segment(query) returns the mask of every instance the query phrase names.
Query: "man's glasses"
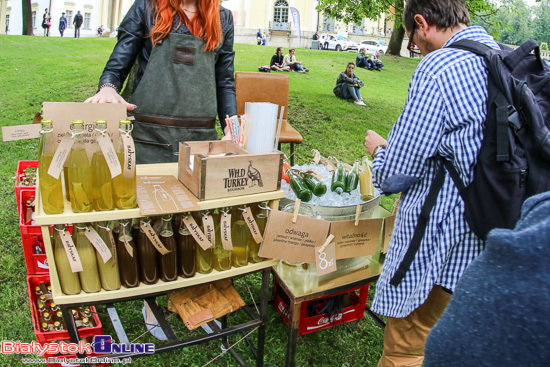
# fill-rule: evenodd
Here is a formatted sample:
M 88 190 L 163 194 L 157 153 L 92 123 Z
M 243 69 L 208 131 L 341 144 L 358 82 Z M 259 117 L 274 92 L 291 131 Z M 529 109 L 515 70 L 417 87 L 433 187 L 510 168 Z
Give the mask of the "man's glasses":
M 411 32 L 409 36 L 409 40 L 407 48 L 408 51 L 415 54 L 421 54 L 420 50 L 419 50 L 414 46 L 416 46 L 413 41 L 413 39 L 415 32 L 416 26 L 416 22 L 413 22 L 413 24 Z

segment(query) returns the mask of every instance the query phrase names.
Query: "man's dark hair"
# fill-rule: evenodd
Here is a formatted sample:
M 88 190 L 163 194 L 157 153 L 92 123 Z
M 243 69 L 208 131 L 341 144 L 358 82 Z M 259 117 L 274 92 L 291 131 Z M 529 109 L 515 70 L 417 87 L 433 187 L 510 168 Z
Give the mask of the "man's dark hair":
M 277 53 L 280 51 L 282 51 L 282 47 L 277 47 L 276 52 Z
M 293 49 L 292 47 L 290 50 L 289 48 L 289 53 L 296 50 L 294 48 Z
M 458 26 L 462 23 L 468 25 L 470 22 L 470 16 L 464 0 L 410 0 L 406 2 L 403 19 L 406 30 L 411 31 L 414 23 L 414 16 L 418 14 L 422 15 L 430 25 L 435 25 L 437 28 L 442 29 L 453 28 Z

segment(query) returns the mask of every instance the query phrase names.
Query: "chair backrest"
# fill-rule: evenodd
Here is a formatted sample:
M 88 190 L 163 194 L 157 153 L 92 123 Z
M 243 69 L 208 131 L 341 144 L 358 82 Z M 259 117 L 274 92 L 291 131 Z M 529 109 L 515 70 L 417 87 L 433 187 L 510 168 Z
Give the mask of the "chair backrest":
M 269 74 L 257 72 L 237 72 L 235 75 L 236 99 L 237 103 L 237 113 L 239 116 L 245 113 L 245 102 L 269 102 L 279 105 L 279 114 L 281 105 L 285 107 L 283 119 L 287 120 L 288 106 L 289 84 L 289 79 L 288 75 L 280 74 Z

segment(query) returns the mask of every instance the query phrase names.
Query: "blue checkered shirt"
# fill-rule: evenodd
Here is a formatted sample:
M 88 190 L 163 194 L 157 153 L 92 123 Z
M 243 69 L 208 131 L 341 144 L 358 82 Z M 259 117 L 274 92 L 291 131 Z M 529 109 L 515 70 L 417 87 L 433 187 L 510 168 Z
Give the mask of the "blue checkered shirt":
M 452 290 L 467 267 L 483 249 L 484 244 L 470 229 L 463 216 L 464 204 L 448 173 L 431 215 L 420 247 L 412 264 L 401 284 L 396 287 L 389 284 L 405 254 L 412 238 L 421 209 L 437 170 L 437 165 L 433 158 L 438 154 L 451 161 L 466 184 L 470 183 L 473 177 L 473 170 L 483 137 L 483 123 L 486 117 L 487 73 L 482 58 L 463 50 L 443 48 L 430 53 L 420 62 L 412 78 L 403 112 L 389 133 L 387 148 L 380 151 L 373 163 L 373 177 L 376 185 L 385 193 L 402 192 L 400 204 L 381 276 L 378 281 L 373 306 L 374 312 L 393 317 L 405 317 L 424 302 L 435 284 Z M 454 34 L 447 42 L 445 46 L 462 39 L 475 40 L 495 48 L 499 47 L 482 27 L 469 27 Z

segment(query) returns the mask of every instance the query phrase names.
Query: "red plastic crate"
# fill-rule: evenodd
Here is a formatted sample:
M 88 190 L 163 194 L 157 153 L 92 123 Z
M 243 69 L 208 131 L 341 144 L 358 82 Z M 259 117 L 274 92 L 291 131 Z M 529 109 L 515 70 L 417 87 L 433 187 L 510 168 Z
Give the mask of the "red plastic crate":
M 22 235 L 22 241 L 24 254 L 27 270 L 28 275 L 49 274 L 49 266 L 43 243 L 42 235 L 38 235 Z M 34 248 L 37 243 L 41 246 L 42 254 L 34 254 Z
M 38 167 L 38 163 L 37 159 L 32 161 L 19 161 L 17 167 L 15 182 L 15 190 L 17 205 L 19 209 L 19 204 L 20 196 L 19 194 L 21 189 L 31 190 L 35 190 L 35 186 L 21 186 L 19 183 L 19 175 L 24 172 L 26 168 L 33 167 Z
M 20 230 L 22 236 L 27 235 L 42 235 L 41 227 L 38 225 L 32 225 L 31 219 L 27 220 L 26 215 L 28 207 L 27 205 L 27 201 L 32 198 L 35 198 L 36 194 L 34 189 L 22 189 L 19 194 L 20 198 L 18 207 L 19 213 Z
M 39 324 L 40 318 L 40 314 L 37 308 L 37 296 L 34 290 L 38 284 L 51 281 L 49 275 L 34 275 L 36 276 L 28 275 L 27 280 L 32 320 L 33 320 L 33 328 L 36 336 L 39 343 L 45 343 L 56 340 L 71 340 L 67 331 L 56 331 L 42 332 Z M 95 307 L 90 306 L 90 309 L 93 315 L 93 321 L 96 326 L 87 328 L 80 328 L 78 329 L 80 337 L 92 337 L 95 335 L 103 335 L 103 331 L 101 323 L 97 315 Z
M 330 328 L 336 325 L 358 320 L 362 318 L 364 314 L 368 293 L 369 283 L 362 286 L 353 288 L 316 299 L 302 303 L 298 328 L 298 334 L 303 335 Z M 321 300 L 346 293 L 350 293 L 351 305 L 342 309 L 342 313 L 335 315 L 329 319 L 328 315 L 324 314 L 312 316 L 308 316 L 307 311 L 307 307 L 309 303 Z M 285 298 L 288 300 L 279 284 L 274 279 L 274 306 L 283 319 L 286 324 L 289 325 L 289 305 Z M 354 291 L 360 291 L 359 295 Z

